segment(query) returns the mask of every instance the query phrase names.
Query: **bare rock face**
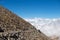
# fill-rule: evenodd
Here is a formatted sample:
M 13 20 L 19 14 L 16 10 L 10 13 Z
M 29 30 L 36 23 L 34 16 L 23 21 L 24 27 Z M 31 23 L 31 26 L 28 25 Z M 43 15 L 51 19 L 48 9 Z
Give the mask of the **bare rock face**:
M 25 21 L 25 20 L 20 17 L 19 17 L 15 14 L 12 13 L 12 12 L 5 8 L 1 7 L 0 8 L 0 40 L 50 40 L 47 36 L 35 29 L 34 26 L 33 26 L 29 23 Z

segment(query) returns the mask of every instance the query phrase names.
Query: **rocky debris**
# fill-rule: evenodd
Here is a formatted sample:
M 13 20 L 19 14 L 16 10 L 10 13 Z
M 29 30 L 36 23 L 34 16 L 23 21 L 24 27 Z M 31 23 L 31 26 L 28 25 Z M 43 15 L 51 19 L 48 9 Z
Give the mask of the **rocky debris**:
M 60 37 L 55 35 L 53 35 L 49 37 L 50 39 L 55 40 L 60 40 Z
M 4 32 L 4 33 L 0 33 L 0 40 L 47 40 L 47 38 L 46 37 L 44 38 L 44 37 L 41 37 L 41 36 L 45 36 L 41 34 L 41 35 L 38 33 L 37 34 L 34 34 L 35 32 L 32 33 L 31 31 L 11 31 L 11 32 Z M 36 35 L 40 35 L 40 36 L 36 36 Z M 40 38 L 41 37 L 41 38 Z M 42 39 L 41 39 L 42 38 Z
M 3 7 L 0 6 L 0 40 L 50 40 L 48 37 L 41 32 L 37 30 L 36 29 L 36 28 L 26 21 L 20 17 L 18 17 L 18 16 L 7 9 Z

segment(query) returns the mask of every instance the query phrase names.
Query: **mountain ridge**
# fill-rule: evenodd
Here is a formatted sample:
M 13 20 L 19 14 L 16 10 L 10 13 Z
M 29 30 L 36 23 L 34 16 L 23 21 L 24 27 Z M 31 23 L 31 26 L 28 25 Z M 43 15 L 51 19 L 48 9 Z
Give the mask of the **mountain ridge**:
M 12 12 L 7 9 L 3 7 L 0 7 L 0 30 L 1 28 L 0 33 L 0 40 L 50 40 L 46 35 L 40 32 L 32 25 L 28 22 L 26 21 L 22 18 L 18 16 Z

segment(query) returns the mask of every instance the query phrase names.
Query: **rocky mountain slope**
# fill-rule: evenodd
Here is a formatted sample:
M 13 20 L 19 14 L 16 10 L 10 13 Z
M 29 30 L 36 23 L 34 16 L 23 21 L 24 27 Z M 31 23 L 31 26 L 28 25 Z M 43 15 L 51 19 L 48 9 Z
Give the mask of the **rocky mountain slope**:
M 5 8 L 0 6 L 0 40 L 50 40 L 48 37 L 41 32 L 39 31 L 33 26 L 31 24 L 20 17 L 18 17 L 18 16 L 7 9 Z

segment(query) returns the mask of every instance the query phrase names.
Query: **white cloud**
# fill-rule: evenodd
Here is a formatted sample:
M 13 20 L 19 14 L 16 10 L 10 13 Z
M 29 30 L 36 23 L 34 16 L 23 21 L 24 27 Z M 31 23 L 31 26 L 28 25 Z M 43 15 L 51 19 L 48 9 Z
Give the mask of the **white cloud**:
M 41 18 L 34 18 L 30 19 L 24 19 L 33 25 L 36 26 L 34 27 L 38 29 L 48 36 L 56 35 L 59 36 L 60 34 L 60 18 L 56 19 L 51 19 L 47 18 L 49 19 L 45 18 L 47 19 Z

